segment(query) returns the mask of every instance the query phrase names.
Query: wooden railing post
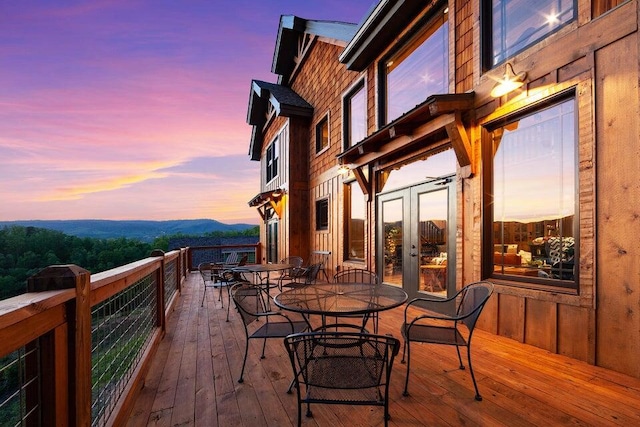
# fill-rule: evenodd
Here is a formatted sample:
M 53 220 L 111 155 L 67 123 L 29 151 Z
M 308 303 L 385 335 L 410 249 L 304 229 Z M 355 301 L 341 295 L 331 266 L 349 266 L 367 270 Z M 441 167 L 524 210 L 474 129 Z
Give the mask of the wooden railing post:
M 164 276 L 165 266 L 164 251 L 159 249 L 155 249 L 149 254 L 153 257 L 162 257 L 161 262 L 161 267 L 158 271 L 156 275 L 157 308 L 157 324 L 161 329 L 161 330 L 164 335 L 166 324 L 165 312 L 164 283 Z
M 68 417 L 56 413 L 56 409 L 51 408 L 43 410 L 43 414 L 53 414 L 58 420 L 67 418 L 71 426 L 87 426 L 91 424 L 91 335 L 90 272 L 75 265 L 57 265 L 48 267 L 28 279 L 27 284 L 27 292 L 35 292 L 76 288 L 76 297 L 67 306 L 68 334 L 57 332 L 52 336 L 53 340 L 46 342 L 43 348 L 44 353 L 54 349 L 54 354 L 43 354 L 42 356 L 46 361 L 43 366 L 60 366 L 61 361 L 68 360 L 68 406 L 52 400 L 56 408 L 68 407 Z M 47 401 L 60 385 L 59 378 L 53 380 L 53 391 L 47 386 L 43 386 L 43 405 L 48 405 Z M 63 335 L 67 335 L 67 348 L 58 348 L 65 340 Z M 44 373 L 44 385 L 48 383 L 47 376 L 51 373 Z

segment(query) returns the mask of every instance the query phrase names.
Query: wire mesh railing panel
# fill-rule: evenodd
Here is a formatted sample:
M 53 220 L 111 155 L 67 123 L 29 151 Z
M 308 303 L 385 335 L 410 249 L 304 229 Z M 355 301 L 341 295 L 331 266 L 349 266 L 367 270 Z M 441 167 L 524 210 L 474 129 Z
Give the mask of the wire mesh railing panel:
M 116 294 L 92 308 L 92 426 L 105 426 L 141 359 L 150 341 L 156 324 L 157 314 L 156 274 L 150 274 L 129 287 Z
M 41 425 L 40 379 L 39 348 L 37 341 L 1 358 L 0 359 L 0 426 L 22 426 Z
M 165 264 L 164 277 L 164 292 L 165 310 L 168 304 L 177 291 L 177 258 Z

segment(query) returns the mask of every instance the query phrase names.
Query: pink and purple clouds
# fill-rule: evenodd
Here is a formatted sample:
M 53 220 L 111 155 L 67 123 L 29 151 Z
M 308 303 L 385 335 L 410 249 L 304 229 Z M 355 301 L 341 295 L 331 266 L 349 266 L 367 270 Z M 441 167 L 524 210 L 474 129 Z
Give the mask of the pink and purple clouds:
M 247 154 L 251 129 L 245 122 L 251 78 L 276 81 L 270 70 L 280 14 L 293 14 L 305 18 L 359 22 L 371 6 L 372 0 L 278 0 L 274 1 L 148 0 L 38 1 L 0 2 L 0 220 L 105 218 L 110 219 L 177 219 L 210 218 L 229 223 L 258 223 L 259 215 L 246 204 L 259 190 L 259 163 L 250 161 Z

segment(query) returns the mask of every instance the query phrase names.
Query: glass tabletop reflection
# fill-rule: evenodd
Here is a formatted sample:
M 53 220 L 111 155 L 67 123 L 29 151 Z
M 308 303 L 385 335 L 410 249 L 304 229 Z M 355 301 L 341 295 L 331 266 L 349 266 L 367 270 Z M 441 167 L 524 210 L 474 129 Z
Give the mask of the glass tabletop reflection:
M 409 297 L 402 288 L 385 284 L 353 283 L 319 283 L 303 287 L 287 290 L 274 297 L 275 304 L 282 309 L 307 314 L 334 315 L 351 315 L 371 313 L 395 308 L 405 303 Z

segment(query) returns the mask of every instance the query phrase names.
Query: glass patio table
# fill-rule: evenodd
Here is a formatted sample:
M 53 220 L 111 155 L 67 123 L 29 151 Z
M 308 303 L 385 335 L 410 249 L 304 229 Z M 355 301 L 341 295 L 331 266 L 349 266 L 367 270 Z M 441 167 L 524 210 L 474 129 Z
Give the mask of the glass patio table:
M 243 266 L 233 268 L 233 271 L 243 273 L 251 273 L 255 276 L 254 284 L 266 287 L 267 292 L 269 292 L 272 286 L 270 282 L 270 273 L 275 272 L 281 272 L 295 267 L 291 264 L 248 264 Z
M 337 317 L 345 316 L 364 315 L 366 319 L 374 313 L 395 308 L 405 303 L 409 297 L 402 288 L 384 284 L 356 283 L 318 283 L 302 287 L 287 290 L 274 297 L 274 304 L 283 309 L 300 313 L 306 316 L 313 314 L 322 316 L 323 322 L 323 328 L 327 326 L 324 319 L 328 316 Z M 350 326 L 348 325 L 335 325 L 339 326 Z

